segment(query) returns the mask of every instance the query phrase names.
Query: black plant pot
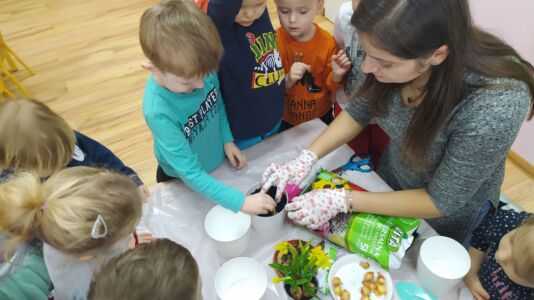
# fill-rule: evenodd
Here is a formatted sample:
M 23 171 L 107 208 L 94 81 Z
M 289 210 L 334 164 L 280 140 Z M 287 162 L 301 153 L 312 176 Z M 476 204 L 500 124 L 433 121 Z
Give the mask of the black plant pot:
M 284 210 L 285 207 L 287 203 L 287 194 L 284 192 L 282 195 L 281 199 L 277 204 L 275 210 L 275 212 L 265 214 L 261 214 L 257 216 L 264 217 L 270 217 L 275 215 Z M 275 197 L 277 188 L 273 186 L 272 185 L 266 193 L 274 199 Z M 255 190 L 252 194 L 260 193 L 261 189 L 262 188 Z

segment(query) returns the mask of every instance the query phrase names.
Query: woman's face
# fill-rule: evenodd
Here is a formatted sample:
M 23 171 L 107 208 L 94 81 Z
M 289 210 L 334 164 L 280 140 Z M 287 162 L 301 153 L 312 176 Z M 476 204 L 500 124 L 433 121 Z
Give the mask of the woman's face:
M 376 47 L 372 44 L 367 34 L 360 33 L 360 41 L 362 49 L 364 50 L 366 54 L 361 66 L 362 71 L 367 74 L 373 74 L 378 81 L 384 83 L 403 83 L 410 82 L 426 72 L 430 68 L 430 64 L 425 59 L 406 59 L 400 58 Z

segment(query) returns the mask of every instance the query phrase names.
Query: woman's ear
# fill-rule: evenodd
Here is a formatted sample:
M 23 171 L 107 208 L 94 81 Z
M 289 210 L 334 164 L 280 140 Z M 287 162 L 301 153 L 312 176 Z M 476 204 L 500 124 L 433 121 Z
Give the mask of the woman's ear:
M 436 49 L 432 55 L 428 60 L 429 64 L 433 66 L 435 66 L 441 64 L 448 57 L 449 51 L 448 45 L 445 44 Z

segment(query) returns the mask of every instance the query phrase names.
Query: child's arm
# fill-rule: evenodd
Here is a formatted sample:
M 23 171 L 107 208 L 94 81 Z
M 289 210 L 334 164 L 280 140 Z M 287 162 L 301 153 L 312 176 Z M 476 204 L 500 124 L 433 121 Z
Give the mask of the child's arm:
M 189 143 L 178 126 L 165 116 L 156 116 L 152 118 L 147 118 L 147 122 L 154 136 L 155 140 L 165 141 L 160 148 L 160 154 L 165 161 L 170 164 L 176 174 L 168 174 L 172 176 L 177 176 L 189 187 L 203 196 L 235 212 L 239 211 L 243 205 L 245 197 L 241 192 L 234 188 L 223 184 L 223 183 L 211 176 L 203 169 L 197 156 L 190 147 Z
M 473 296 L 477 300 L 485 300 L 490 299 L 490 297 L 486 290 L 483 287 L 478 276 L 479 271 L 482 263 L 484 259 L 485 253 L 473 247 L 469 247 L 469 255 L 471 259 L 471 267 L 468 273 L 464 278 L 464 282 L 469 289 Z
M 233 25 L 235 18 L 238 14 L 242 4 L 242 0 L 210 0 L 208 6 L 208 15 L 219 30 L 222 27 L 229 27 Z
M 329 47 L 328 54 L 327 64 L 325 69 L 328 74 L 326 77 L 326 81 L 325 85 L 328 90 L 334 93 L 340 89 L 341 87 L 344 76 L 348 71 L 351 67 L 351 63 L 344 50 L 339 50 L 337 46 L 332 36 L 328 46 Z
M 77 140 L 77 144 L 82 146 L 84 151 L 85 151 L 85 155 L 89 156 L 90 160 L 96 164 L 95 167 L 104 167 L 108 169 L 116 171 L 120 173 L 131 177 L 135 184 L 139 187 L 143 186 L 143 182 L 135 172 L 134 170 L 124 164 L 113 152 L 103 145 L 87 136 L 79 132 L 75 131 L 75 135 Z

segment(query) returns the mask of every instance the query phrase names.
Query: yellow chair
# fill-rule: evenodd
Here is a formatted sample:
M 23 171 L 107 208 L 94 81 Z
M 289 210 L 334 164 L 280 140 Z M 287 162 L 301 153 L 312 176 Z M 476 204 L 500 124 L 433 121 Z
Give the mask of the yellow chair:
M 29 98 L 31 98 L 31 95 L 22 85 L 11 73 L 4 62 L 5 60 L 13 72 L 19 70 L 14 60 L 18 61 L 32 76 L 34 74 L 33 70 L 6 44 L 2 35 L 0 31 L 0 75 L 3 73 L 8 78 L 20 89 L 23 94 Z M 2 77 L 0 77 L 0 94 L 6 94 L 12 98 L 14 98 L 14 94 L 8 89 L 3 81 Z

